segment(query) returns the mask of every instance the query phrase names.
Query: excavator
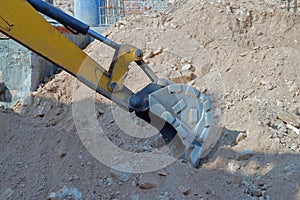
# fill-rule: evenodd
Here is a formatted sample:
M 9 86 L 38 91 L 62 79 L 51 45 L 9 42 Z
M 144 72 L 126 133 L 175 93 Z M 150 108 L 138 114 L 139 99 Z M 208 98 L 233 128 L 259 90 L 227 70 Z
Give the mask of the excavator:
M 169 148 L 169 154 L 177 158 L 181 157 L 195 168 L 199 165 L 200 159 L 204 157 L 216 142 L 217 138 L 214 138 L 217 124 L 214 117 L 214 111 L 213 100 L 211 96 L 203 93 L 193 87 L 183 84 L 176 84 L 166 79 L 158 78 L 143 59 L 143 53 L 140 49 L 128 44 L 119 44 L 96 32 L 88 25 L 67 14 L 48 3 L 41 0 L 0 0 L 1 4 L 0 11 L 0 32 L 9 37 L 48 60 L 57 65 L 75 77 L 90 88 L 114 102 L 119 106 L 129 112 L 134 112 L 136 116 L 144 120 L 159 130 L 166 144 Z M 104 68 L 90 57 L 83 51 L 69 40 L 49 23 L 45 19 L 41 14 L 49 17 L 63 25 L 75 34 L 79 34 L 88 35 L 93 38 L 100 41 L 114 49 L 115 52 L 108 70 Z M 129 67 L 131 62 L 135 62 L 143 71 L 152 82 L 142 89 L 134 93 L 123 84 L 123 78 Z

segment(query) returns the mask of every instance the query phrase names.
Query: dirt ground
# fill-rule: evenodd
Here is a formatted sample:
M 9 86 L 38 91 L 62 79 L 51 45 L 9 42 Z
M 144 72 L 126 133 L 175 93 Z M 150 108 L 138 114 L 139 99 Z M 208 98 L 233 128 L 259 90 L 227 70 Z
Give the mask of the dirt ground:
M 116 145 L 123 149 L 137 153 L 146 152 L 155 154 L 155 148 L 162 145 L 162 139 L 156 134 L 148 140 L 136 139 L 128 135 L 128 131 L 132 135 L 153 132 L 151 128 L 133 116 L 124 114 L 113 104 L 101 96 L 94 93 L 65 72 L 60 73 L 36 92 L 29 94 L 12 109 L 0 109 L 1 131 L 0 150 L 0 199 L 127 199 L 131 200 L 156 199 L 172 200 L 185 199 L 209 200 L 214 199 L 300 199 L 300 58 L 300 16 L 288 12 L 279 5 L 271 1 L 207 1 L 185 0 L 171 6 L 166 13 L 156 13 L 146 16 L 130 16 L 121 20 L 103 34 L 119 43 L 129 43 L 144 50 L 144 58 L 157 75 L 178 82 L 182 81 L 212 95 L 218 100 L 221 111 L 223 131 L 216 145 L 206 158 L 202 159 L 199 168 L 195 169 L 179 160 L 162 169 L 147 173 L 122 173 L 111 169 L 97 160 L 83 144 L 78 126 L 88 129 L 92 132 L 101 127 L 105 135 Z M 104 67 L 108 67 L 114 51 L 94 40 L 85 51 Z M 124 82 L 134 92 L 150 83 L 137 65 L 131 65 Z M 96 120 L 96 125 L 91 123 L 92 114 Z M 83 108 L 79 113 L 75 108 Z

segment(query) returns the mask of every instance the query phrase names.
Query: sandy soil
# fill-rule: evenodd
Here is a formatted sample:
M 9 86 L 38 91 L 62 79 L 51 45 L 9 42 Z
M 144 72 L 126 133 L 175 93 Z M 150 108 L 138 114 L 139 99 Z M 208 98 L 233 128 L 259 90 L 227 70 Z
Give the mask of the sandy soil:
M 83 144 L 74 118 L 79 117 L 82 127 L 89 127 L 89 117 L 95 115 L 97 125 L 103 129 L 105 135 L 116 145 L 132 152 L 146 152 L 155 153 L 155 148 L 163 143 L 157 135 L 148 140 L 136 139 L 127 135 L 125 128 L 133 134 L 154 131 L 144 123 L 129 115 L 119 115 L 119 111 L 112 103 L 83 86 L 67 73 L 63 72 L 15 105 L 14 109 L 0 109 L 1 128 L 0 179 L 0 199 L 63 199 L 63 192 L 70 199 L 242 199 L 300 199 L 300 137 L 299 133 L 300 115 L 300 73 L 299 67 L 300 17 L 282 9 L 276 4 L 267 3 L 263 1 L 203 1 L 189 0 L 175 4 L 164 14 L 153 14 L 149 16 L 133 16 L 123 19 L 104 33 L 115 42 L 132 44 L 144 50 L 146 60 L 159 77 L 169 78 L 176 81 L 185 80 L 185 75 L 193 73 L 192 80 L 188 80 L 187 84 L 213 95 L 219 102 L 222 113 L 222 135 L 215 147 L 207 157 L 201 161 L 200 169 L 195 169 L 179 160 L 160 170 L 144 174 L 124 173 L 117 172 L 102 164 L 92 156 Z M 113 52 L 95 40 L 85 51 L 105 67 L 109 66 Z M 125 80 L 126 85 L 135 91 L 150 83 L 137 65 L 131 65 Z M 86 109 L 86 113 L 73 111 L 76 106 Z M 134 120 L 133 125 L 126 121 L 122 124 L 125 118 Z M 83 93 L 73 92 L 83 88 Z M 188 64 L 189 70 L 184 69 Z M 90 105 L 95 105 L 92 110 Z

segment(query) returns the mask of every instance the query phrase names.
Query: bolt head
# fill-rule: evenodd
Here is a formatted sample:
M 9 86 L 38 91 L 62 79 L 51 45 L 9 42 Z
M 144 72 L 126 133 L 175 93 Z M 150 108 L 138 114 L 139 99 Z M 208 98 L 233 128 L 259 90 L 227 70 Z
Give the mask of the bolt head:
M 116 82 L 113 82 L 109 83 L 108 87 L 109 85 L 109 90 L 112 92 L 116 92 L 120 90 L 120 89 L 117 83 Z
M 135 52 L 135 56 L 138 58 L 142 58 L 143 54 L 143 52 L 139 49 L 138 48 Z
M 141 104 L 140 97 L 139 99 L 136 95 L 132 95 L 134 96 L 131 96 L 130 101 L 130 106 L 134 107 L 135 108 L 139 107 Z

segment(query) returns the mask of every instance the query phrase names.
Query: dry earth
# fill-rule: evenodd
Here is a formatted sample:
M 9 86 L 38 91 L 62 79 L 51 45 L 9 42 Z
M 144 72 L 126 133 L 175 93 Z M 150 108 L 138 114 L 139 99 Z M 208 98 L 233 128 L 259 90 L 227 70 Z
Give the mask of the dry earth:
M 129 43 L 141 48 L 145 53 L 145 58 L 157 75 L 177 81 L 182 81 L 214 96 L 218 101 L 222 110 L 222 135 L 212 152 L 202 161 L 199 169 L 194 169 L 179 160 L 160 170 L 143 174 L 122 173 L 112 170 L 95 159 L 85 147 L 79 137 L 74 118 L 87 119 L 79 122 L 83 127 L 89 127 L 89 117 L 95 115 L 98 126 L 102 128 L 109 139 L 121 148 L 135 152 L 155 152 L 155 147 L 161 145 L 161 137 L 155 136 L 148 140 L 134 139 L 123 132 L 124 128 L 135 134 L 145 130 L 151 132 L 150 128 L 130 115 L 119 115 L 119 110 L 102 96 L 96 95 L 65 72 L 58 74 L 55 78 L 14 106 L 14 110 L 4 109 L 0 110 L 1 127 L 0 182 L 0 199 L 58 199 L 65 194 L 70 199 L 242 199 L 300 199 L 300 137 L 299 133 L 300 113 L 300 72 L 299 67 L 300 17 L 287 12 L 276 5 L 262 1 L 205 1 L 188 0 L 175 4 L 165 14 L 153 14 L 149 16 L 131 16 L 122 20 L 106 31 L 106 36 L 120 43 Z M 95 40 L 85 51 L 105 67 L 109 65 L 113 52 Z M 147 84 L 147 78 L 137 66 L 131 65 L 124 82 L 133 90 L 138 90 Z M 77 113 L 74 107 L 86 108 L 87 113 Z M 126 119 L 132 119 L 135 123 L 127 123 Z M 73 93 L 81 88 L 84 93 Z M 95 104 L 95 110 L 89 107 Z

